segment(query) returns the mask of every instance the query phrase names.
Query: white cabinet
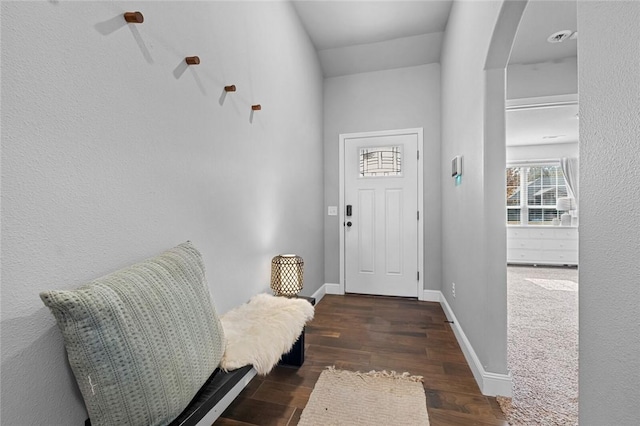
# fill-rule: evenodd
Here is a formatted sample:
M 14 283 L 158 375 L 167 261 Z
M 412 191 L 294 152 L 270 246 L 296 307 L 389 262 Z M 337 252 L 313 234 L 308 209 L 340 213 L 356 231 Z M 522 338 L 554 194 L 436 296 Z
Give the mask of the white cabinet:
M 507 263 L 533 264 L 566 265 L 578 265 L 578 227 L 532 227 L 510 226 L 507 229 Z

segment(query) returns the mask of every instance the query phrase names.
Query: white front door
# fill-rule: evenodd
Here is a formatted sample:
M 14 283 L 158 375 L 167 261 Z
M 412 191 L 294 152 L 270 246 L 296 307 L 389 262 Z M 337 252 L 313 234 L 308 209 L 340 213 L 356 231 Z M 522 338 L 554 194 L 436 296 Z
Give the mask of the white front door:
M 418 297 L 419 268 L 418 251 L 418 145 L 419 133 L 398 131 L 400 133 L 382 132 L 378 134 L 344 135 L 344 239 L 345 291 L 350 293 Z

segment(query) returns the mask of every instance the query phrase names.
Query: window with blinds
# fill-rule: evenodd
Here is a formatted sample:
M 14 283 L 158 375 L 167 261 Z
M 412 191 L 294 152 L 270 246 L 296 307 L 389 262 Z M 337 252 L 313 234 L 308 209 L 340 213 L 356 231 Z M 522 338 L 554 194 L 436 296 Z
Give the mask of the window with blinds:
M 507 225 L 552 225 L 553 219 L 559 218 L 562 211 L 557 210 L 557 198 L 567 197 L 567 191 L 565 179 L 560 166 L 550 165 L 531 165 L 533 166 L 511 167 L 506 168 L 506 191 Z

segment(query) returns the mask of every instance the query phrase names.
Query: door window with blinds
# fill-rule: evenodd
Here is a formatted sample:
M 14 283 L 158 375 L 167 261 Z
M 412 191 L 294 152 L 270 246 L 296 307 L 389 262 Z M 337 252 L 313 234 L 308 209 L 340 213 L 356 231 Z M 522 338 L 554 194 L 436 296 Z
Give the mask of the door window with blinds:
M 553 219 L 559 218 L 562 212 L 557 209 L 557 200 L 562 197 L 567 197 L 567 189 L 564 176 L 560 165 L 532 165 L 528 166 L 506 167 L 506 191 L 507 225 L 552 225 Z
M 388 146 L 386 147 L 368 147 L 360 148 L 359 159 L 359 177 L 379 177 L 402 176 L 402 151 L 401 146 Z

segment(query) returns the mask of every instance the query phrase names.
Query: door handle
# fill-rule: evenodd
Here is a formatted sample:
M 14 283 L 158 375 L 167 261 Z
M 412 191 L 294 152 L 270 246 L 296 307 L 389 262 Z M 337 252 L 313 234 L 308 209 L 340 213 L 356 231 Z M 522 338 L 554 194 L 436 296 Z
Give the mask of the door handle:
M 352 222 L 350 221 L 349 221 L 346 223 L 347 227 L 351 227 L 352 226 Z

